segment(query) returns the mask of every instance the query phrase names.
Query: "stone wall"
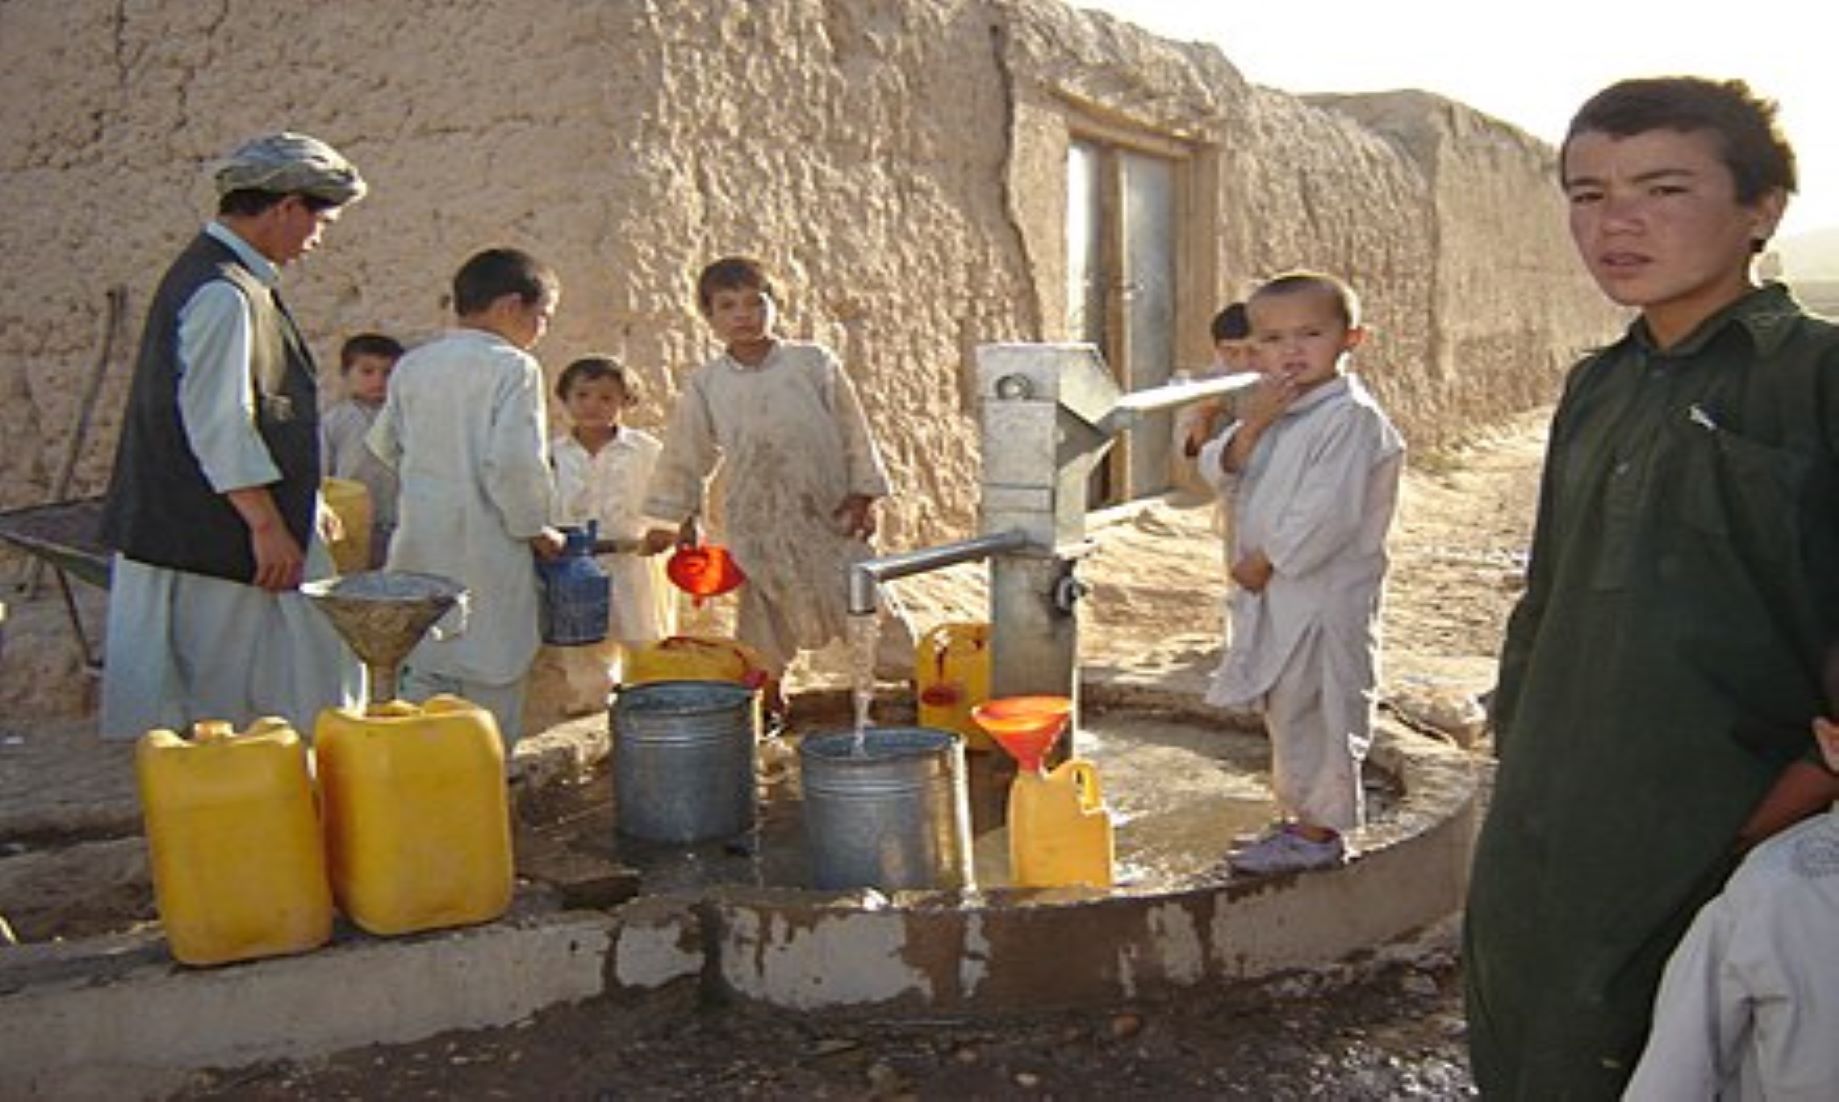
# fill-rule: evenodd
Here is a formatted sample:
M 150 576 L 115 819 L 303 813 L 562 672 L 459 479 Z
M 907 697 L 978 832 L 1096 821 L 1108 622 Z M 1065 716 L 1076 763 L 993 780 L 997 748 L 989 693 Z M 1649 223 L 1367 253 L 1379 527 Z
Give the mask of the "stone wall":
M 1068 140 L 1082 135 L 1146 149 L 1180 166 L 1177 347 L 1183 367 L 1205 362 L 1207 317 L 1258 278 L 1295 265 L 1337 270 L 1360 288 L 1376 333 L 1361 363 L 1416 446 L 1452 441 L 1468 426 L 1551 398 L 1563 362 L 1614 325 L 1570 256 L 1547 148 L 1507 125 L 1423 93 L 1304 100 L 1248 84 L 1216 48 L 1160 40 L 1116 20 L 1044 0 L 764 0 L 743 4 L 680 4 L 651 0 L 447 0 L 285 5 L 247 0 L 3 0 L 0 12 L 0 256 L 0 509 L 51 499 L 98 354 L 110 289 L 125 288 L 129 315 L 64 497 L 98 493 L 105 485 L 141 315 L 159 272 L 209 212 L 208 163 L 247 135 L 287 126 L 326 138 L 355 159 L 374 186 L 283 285 L 326 365 L 349 333 L 379 327 L 416 341 L 443 326 L 449 274 L 473 250 L 502 243 L 530 249 L 556 265 L 566 286 L 558 323 L 540 353 L 552 374 L 577 354 L 607 350 L 635 366 L 647 392 L 636 423 L 658 426 L 683 375 L 714 351 L 691 300 L 694 270 L 722 252 L 755 252 L 780 271 L 788 331 L 836 346 L 860 388 L 903 491 L 886 515 L 887 545 L 900 548 L 966 534 L 974 520 L 978 458 L 965 385 L 978 342 L 1066 338 L 1065 173 Z

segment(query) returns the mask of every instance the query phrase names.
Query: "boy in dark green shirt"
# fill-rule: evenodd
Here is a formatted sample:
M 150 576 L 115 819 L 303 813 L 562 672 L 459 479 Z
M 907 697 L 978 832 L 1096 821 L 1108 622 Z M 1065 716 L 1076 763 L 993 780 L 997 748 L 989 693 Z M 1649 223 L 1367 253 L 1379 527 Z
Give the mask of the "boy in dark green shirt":
M 1839 711 L 1821 692 L 1821 668 L 1839 633 L 1839 328 L 1804 314 L 1784 288 L 1754 284 L 1750 261 L 1774 232 L 1795 182 L 1793 152 L 1774 126 L 1774 108 L 1741 83 L 1670 78 L 1621 82 L 1596 95 L 1574 118 L 1560 157 L 1573 238 L 1590 273 L 1610 299 L 1641 312 L 1624 337 L 1573 370 L 1552 426 L 1527 591 L 1509 623 L 1494 714 L 1500 765 L 1494 798 L 1478 846 L 1464 935 L 1472 1062 L 1484 1097 L 1616 1098 L 1638 1058 L 1662 966 L 1698 907 L 1718 891 L 1740 850 L 1833 802 L 1839 785 L 1814 753 L 1812 719 Z

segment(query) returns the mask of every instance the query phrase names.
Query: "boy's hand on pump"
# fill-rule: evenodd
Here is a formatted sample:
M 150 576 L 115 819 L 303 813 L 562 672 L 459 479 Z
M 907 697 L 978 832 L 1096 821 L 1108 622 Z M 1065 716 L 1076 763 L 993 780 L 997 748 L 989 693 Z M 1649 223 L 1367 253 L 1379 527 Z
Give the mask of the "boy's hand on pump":
M 839 523 L 844 535 L 854 538 L 868 539 L 876 533 L 877 525 L 873 510 L 874 498 L 864 494 L 851 494 L 846 497 L 841 505 L 833 512 L 833 516 Z
M 656 555 L 671 550 L 676 546 L 679 534 L 678 529 L 665 527 L 655 527 L 647 531 L 641 539 L 638 553 L 647 556 Z

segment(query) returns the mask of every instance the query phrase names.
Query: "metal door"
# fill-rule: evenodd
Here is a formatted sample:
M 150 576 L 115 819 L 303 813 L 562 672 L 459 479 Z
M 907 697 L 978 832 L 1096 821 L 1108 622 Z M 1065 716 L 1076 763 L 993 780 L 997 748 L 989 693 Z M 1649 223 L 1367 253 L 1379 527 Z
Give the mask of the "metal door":
M 1067 218 L 1068 338 L 1098 346 L 1125 390 L 1138 390 L 1168 381 L 1173 367 L 1175 267 L 1174 255 L 1175 175 L 1171 160 L 1081 139 L 1069 145 Z M 1172 414 L 1152 414 L 1121 437 L 1093 474 L 1089 503 L 1097 507 L 1163 491 L 1170 483 Z

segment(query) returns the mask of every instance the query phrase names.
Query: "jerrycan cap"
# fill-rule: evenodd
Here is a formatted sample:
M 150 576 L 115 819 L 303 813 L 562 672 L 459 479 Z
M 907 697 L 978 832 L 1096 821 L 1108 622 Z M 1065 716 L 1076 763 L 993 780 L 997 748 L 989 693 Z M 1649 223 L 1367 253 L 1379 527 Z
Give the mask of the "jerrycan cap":
M 1066 696 L 1032 695 L 996 698 L 972 707 L 971 716 L 978 726 L 1015 759 L 1021 769 L 1038 772 L 1043 770 L 1046 758 L 1068 726 L 1072 711 L 1072 700 Z

